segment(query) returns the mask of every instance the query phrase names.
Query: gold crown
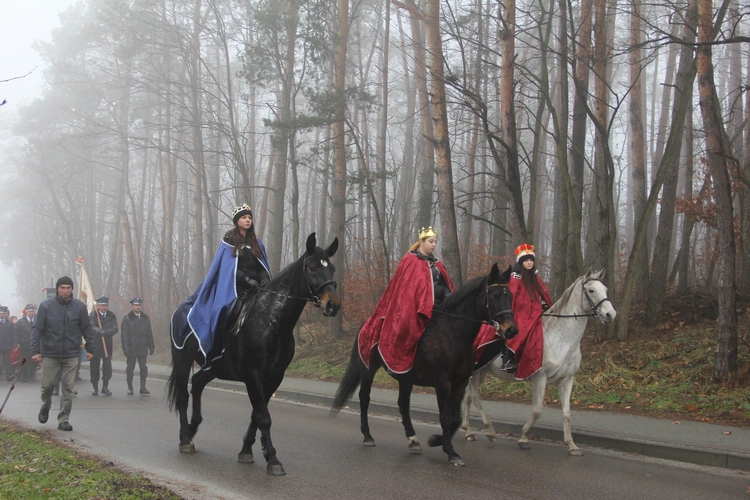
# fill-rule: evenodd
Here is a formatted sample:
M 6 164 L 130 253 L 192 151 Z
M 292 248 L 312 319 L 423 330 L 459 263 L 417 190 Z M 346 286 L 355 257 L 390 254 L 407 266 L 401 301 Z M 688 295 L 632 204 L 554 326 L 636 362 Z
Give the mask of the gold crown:
M 252 211 L 250 206 L 245 203 L 241 205 L 236 207 L 235 208 L 232 213 L 233 220 L 235 216 L 239 213 L 243 211 L 247 211 L 251 212 Z
M 432 226 L 429 226 L 426 230 L 423 226 L 419 231 L 418 234 L 418 238 L 421 240 L 430 237 L 438 238 L 438 233 L 434 230 Z

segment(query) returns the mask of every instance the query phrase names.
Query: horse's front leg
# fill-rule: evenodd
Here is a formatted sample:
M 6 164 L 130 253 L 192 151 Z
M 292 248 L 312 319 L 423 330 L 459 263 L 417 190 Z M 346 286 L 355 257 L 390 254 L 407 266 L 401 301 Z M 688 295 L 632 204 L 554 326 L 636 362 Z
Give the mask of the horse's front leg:
M 421 452 L 422 448 L 417 438 L 410 416 L 410 398 L 413 388 L 413 384 L 410 382 L 399 380 L 399 389 L 398 404 L 406 436 L 409 442 L 409 450 L 413 452 Z
M 465 439 L 469 441 L 475 441 L 476 437 L 470 425 L 470 417 L 471 403 L 473 402 L 479 413 L 482 421 L 485 427 L 485 436 L 492 442 L 497 442 L 497 434 L 491 421 L 484 410 L 481 399 L 480 388 L 486 374 L 486 370 L 480 370 L 474 373 L 467 386 L 464 401 L 464 407 L 463 426 L 466 431 Z
M 564 435 L 564 441 L 569 447 L 569 455 L 574 456 L 583 456 L 583 452 L 573 441 L 570 422 L 570 400 L 574 378 L 573 374 L 557 382 L 559 395 L 562 407 Z
M 465 385 L 458 389 L 452 388 L 447 382 L 437 383 L 435 388 L 438 403 L 442 435 L 435 434 L 430 437 L 428 442 L 429 446 L 433 447 L 442 445 L 443 450 L 448 456 L 449 464 L 457 466 L 464 466 L 465 464 L 460 456 L 455 450 L 452 444 L 452 436 L 457 430 L 461 423 L 461 404 L 465 390 Z
M 518 442 L 518 446 L 523 450 L 530 450 L 529 439 L 529 433 L 535 422 L 541 415 L 543 408 L 545 391 L 547 380 L 546 376 L 539 372 L 537 374 L 533 375 L 531 380 L 532 388 L 532 414 L 522 428 L 522 435 Z
M 206 385 L 216 377 L 209 372 L 203 371 L 199 371 L 192 376 L 191 392 L 193 397 L 192 412 L 190 423 L 190 431 L 191 437 L 195 436 L 199 426 L 202 422 L 202 393 Z
M 245 382 L 253 409 L 253 417 L 248 432 L 254 431 L 253 420 L 260 431 L 261 437 L 261 445 L 264 457 L 267 462 L 267 473 L 276 476 L 285 475 L 285 471 L 281 463 L 276 456 L 276 451 L 272 443 L 270 429 L 272 423 L 260 376 L 253 376 Z M 254 440 L 255 431 L 250 439 Z M 243 450 L 245 449 L 243 442 Z
M 252 448 L 256 440 L 257 428 L 256 412 L 254 409 L 251 413 L 251 420 L 243 440 L 243 446 L 238 456 L 238 462 L 250 464 L 254 463 L 254 458 Z

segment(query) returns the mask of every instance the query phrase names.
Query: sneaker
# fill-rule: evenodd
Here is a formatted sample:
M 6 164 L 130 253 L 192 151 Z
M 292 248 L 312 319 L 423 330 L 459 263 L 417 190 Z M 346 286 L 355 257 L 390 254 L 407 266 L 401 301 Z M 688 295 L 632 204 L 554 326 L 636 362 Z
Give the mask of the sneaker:
M 132 387 L 128 387 L 127 391 L 127 395 L 134 395 L 134 392 Z
M 150 394 L 150 391 L 144 387 L 142 387 L 139 392 L 140 395 L 146 395 Z
M 58 428 L 59 430 L 66 431 L 72 431 L 73 429 L 72 425 L 69 422 L 65 421 L 67 422 L 63 422 L 59 423 Z
M 106 386 L 102 388 L 101 393 L 106 396 L 111 396 L 112 394 L 112 392 Z
M 39 412 L 38 417 L 38 421 L 43 424 L 45 424 L 48 420 L 49 412 L 49 408 L 46 408 L 42 407 Z
M 98 396 L 99 392 L 97 387 L 95 386 L 92 393 L 93 396 Z M 104 393 L 104 387 L 102 390 L 102 393 Z

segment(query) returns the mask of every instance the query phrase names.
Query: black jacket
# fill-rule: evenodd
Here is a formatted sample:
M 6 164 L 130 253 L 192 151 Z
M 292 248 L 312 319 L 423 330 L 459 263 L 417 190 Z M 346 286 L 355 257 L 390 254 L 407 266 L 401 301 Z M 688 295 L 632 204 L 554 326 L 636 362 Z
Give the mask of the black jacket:
M 111 358 L 113 351 L 113 336 L 118 333 L 118 325 L 116 316 L 112 311 L 107 311 L 106 315 L 103 319 L 98 311 L 95 311 L 90 314 L 90 320 L 94 334 L 94 349 L 93 353 L 95 357 L 104 358 Z M 106 343 L 106 356 L 104 347 Z M 98 325 L 101 320 L 101 327 Z
M 139 319 L 132 311 L 123 318 L 121 325 L 121 336 L 123 352 L 127 357 L 134 357 L 146 355 L 154 352 L 154 343 L 150 319 L 146 314 L 141 313 Z
M 31 339 L 32 325 L 28 320 L 27 316 L 24 316 L 19 319 L 15 325 L 16 337 L 17 340 L 20 345 L 21 350 L 24 355 L 30 352 Z
M 63 358 L 80 356 L 81 337 L 85 338 L 85 348 L 87 352 L 93 353 L 94 345 L 94 339 L 88 312 L 84 303 L 76 299 L 64 300 L 57 295 L 43 301 L 39 306 L 32 330 L 31 351 L 32 356 L 41 353 L 43 357 Z
M 18 342 L 15 333 L 15 328 L 10 319 L 5 319 L 4 323 L 0 323 L 0 351 L 10 351 L 15 348 Z

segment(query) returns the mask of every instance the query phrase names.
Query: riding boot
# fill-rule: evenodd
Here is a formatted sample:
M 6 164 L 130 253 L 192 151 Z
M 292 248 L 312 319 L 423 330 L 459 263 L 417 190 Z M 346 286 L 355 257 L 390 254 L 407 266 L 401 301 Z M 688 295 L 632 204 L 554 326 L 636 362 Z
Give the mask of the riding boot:
M 518 367 L 518 365 L 515 359 L 515 354 L 508 348 L 506 347 L 501 351 L 500 356 L 501 364 L 500 369 L 507 373 L 514 374 Z

